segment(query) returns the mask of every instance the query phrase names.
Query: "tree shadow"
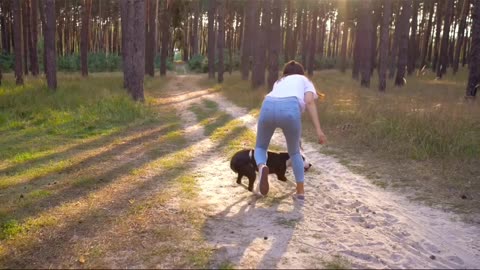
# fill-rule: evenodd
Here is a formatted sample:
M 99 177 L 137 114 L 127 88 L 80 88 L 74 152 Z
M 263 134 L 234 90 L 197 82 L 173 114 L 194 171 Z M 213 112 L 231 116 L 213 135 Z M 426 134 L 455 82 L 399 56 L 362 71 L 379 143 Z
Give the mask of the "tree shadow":
M 296 222 L 303 218 L 303 209 L 299 204 L 295 203 L 290 211 L 286 212 L 279 209 L 281 202 L 286 199 L 291 197 L 292 193 L 285 193 L 274 199 L 279 201 L 268 208 L 258 206 L 258 202 L 266 199 L 253 194 L 250 196 L 239 199 L 231 204 L 222 211 L 217 214 L 210 217 L 206 223 L 205 234 L 210 235 L 211 243 L 218 247 L 212 267 L 218 267 L 223 263 L 227 262 L 242 268 L 253 268 L 268 269 L 277 268 L 278 263 L 287 249 L 289 241 L 293 235 L 296 227 Z M 222 238 L 217 236 L 222 234 Z

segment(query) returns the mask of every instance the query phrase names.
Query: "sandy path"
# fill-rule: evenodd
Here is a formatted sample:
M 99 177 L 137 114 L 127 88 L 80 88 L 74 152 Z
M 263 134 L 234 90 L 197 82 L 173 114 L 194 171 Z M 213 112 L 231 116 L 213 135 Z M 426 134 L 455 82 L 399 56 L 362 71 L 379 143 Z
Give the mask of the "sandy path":
M 306 174 L 306 189 L 307 199 L 304 206 L 297 205 L 290 198 L 295 186 L 292 182 L 282 183 L 271 178 L 271 190 L 268 197 L 259 199 L 243 187 L 235 184 L 236 176 L 229 168 L 229 157 L 218 156 L 214 151 L 195 164 L 195 170 L 200 177 L 198 184 L 201 188 L 201 196 L 209 205 L 209 217 L 206 228 L 207 239 L 216 249 L 216 263 L 229 262 L 239 268 L 318 268 L 333 255 L 340 255 L 350 261 L 353 268 L 478 268 L 480 264 L 480 227 L 459 222 L 454 215 L 414 203 L 397 194 L 383 190 L 371 184 L 365 177 L 355 174 L 332 157 L 321 154 L 318 150 L 320 146 L 304 142 L 305 153 L 315 167 Z M 254 130 L 256 122 L 244 109 L 234 105 L 217 93 L 212 94 L 202 90 L 196 83 L 200 77 L 191 75 L 172 78 L 170 91 L 176 88 L 175 104 L 181 113 L 187 136 L 191 141 L 199 144 L 198 151 L 209 151 L 213 149 L 213 142 L 203 136 L 203 130 L 196 122 L 195 115 L 187 110 L 188 105 L 206 98 L 217 102 L 221 110 L 244 122 L 246 126 Z M 276 133 L 272 142 L 279 145 L 286 145 L 282 135 Z M 290 173 L 287 178 L 294 179 Z

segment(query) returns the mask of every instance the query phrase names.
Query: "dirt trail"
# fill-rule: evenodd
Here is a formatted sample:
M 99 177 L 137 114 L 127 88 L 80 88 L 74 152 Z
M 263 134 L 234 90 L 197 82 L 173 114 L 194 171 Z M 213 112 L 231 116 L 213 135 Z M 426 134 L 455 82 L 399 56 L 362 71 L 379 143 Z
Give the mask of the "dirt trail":
M 195 164 L 195 171 L 200 177 L 198 184 L 201 188 L 200 196 L 209 206 L 209 217 L 206 228 L 207 241 L 216 249 L 216 266 L 228 262 L 239 268 L 319 268 L 333 256 L 339 255 L 347 259 L 353 268 L 478 268 L 480 264 L 480 227 L 462 222 L 454 215 L 414 203 L 399 195 L 379 188 L 370 183 L 368 179 L 352 172 L 332 157 L 322 154 L 318 151 L 320 146 L 304 142 L 305 153 L 315 167 L 306 174 L 306 201 L 303 207 L 293 202 L 290 196 L 294 189 L 294 182 L 283 183 L 270 178 L 271 190 L 268 197 L 260 199 L 235 182 L 236 176 L 229 168 L 229 157 L 219 155 L 213 151 Z M 210 93 L 198 86 L 199 76 L 186 75 L 174 77 L 170 82 L 169 92 L 176 89 L 172 96 L 184 122 L 187 137 L 199 145 L 197 150 L 203 152 L 213 150 L 213 143 L 203 135 L 203 129 L 196 121 L 195 115 L 187 110 L 188 104 L 200 102 L 203 98 L 219 103 L 219 108 L 235 118 L 243 121 L 246 126 L 254 130 L 257 121 L 246 110 L 233 104 L 217 93 Z M 275 133 L 272 143 L 286 145 L 282 135 Z M 286 178 L 293 179 L 291 172 Z

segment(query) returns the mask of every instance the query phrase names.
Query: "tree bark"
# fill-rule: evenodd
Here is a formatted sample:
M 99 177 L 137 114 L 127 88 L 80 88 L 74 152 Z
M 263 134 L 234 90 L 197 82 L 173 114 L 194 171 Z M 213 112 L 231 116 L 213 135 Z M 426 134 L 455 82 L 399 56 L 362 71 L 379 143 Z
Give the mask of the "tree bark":
M 302 26 L 301 23 L 302 14 L 302 10 L 299 6 L 298 2 L 297 1 L 296 20 L 296 26 L 294 30 L 293 36 L 292 47 L 291 49 L 292 53 L 291 59 L 296 59 L 297 53 L 299 36 L 301 31 Z
M 341 60 L 340 69 L 342 73 L 345 73 L 346 72 L 347 64 L 347 52 L 348 32 L 349 29 L 348 24 L 348 18 L 346 13 L 345 15 L 346 17 L 343 23 L 342 45 L 341 50 Z M 348 4 L 347 2 L 346 5 Z
M 456 74 L 458 70 L 459 66 L 460 57 L 461 49 L 462 49 L 465 37 L 466 19 L 467 16 L 469 12 L 470 4 L 470 0 L 462 0 L 462 6 L 461 15 L 457 39 L 457 43 L 455 48 L 455 52 L 453 66 L 453 73 Z
M 55 44 L 56 22 L 55 4 L 55 0 L 45 0 L 45 21 L 46 27 L 45 32 L 44 45 L 46 57 L 46 63 L 47 71 L 46 69 L 47 84 L 49 89 L 55 90 L 57 87 L 57 80 L 56 73 L 57 69 L 56 64 L 56 57 L 57 57 Z
M 280 20 L 283 8 L 283 2 L 277 0 L 273 1 L 272 10 L 272 22 L 270 32 L 270 36 L 269 40 L 270 44 L 269 57 L 268 56 L 269 62 L 268 85 L 268 90 L 272 89 L 273 85 L 277 81 L 279 72 L 279 61 L 282 42 L 281 41 L 281 37 Z
M 199 54 L 198 29 L 199 19 L 200 15 L 200 11 L 201 1 L 195 1 L 194 3 L 193 1 L 194 9 L 193 27 L 192 31 L 193 31 L 191 43 L 192 43 L 192 56 L 195 56 Z
M 145 0 L 122 0 L 122 7 L 123 11 L 122 14 L 127 16 L 121 20 L 126 19 L 127 28 L 122 31 L 122 35 L 125 35 L 125 46 L 124 50 L 126 61 L 124 68 L 124 77 L 128 78 L 127 83 L 127 90 L 135 101 L 144 101 L 144 90 L 143 86 L 145 70 Z
M 30 22 L 29 1 L 27 0 L 23 0 L 22 3 L 22 27 L 23 41 L 23 58 L 24 64 L 23 62 L 24 74 L 28 75 L 29 71 L 28 67 L 29 49 L 29 42 L 28 42 L 30 34 Z
M 145 64 L 146 62 L 145 68 L 145 72 L 152 77 L 153 77 L 155 73 L 154 66 L 154 62 L 156 55 L 156 51 L 155 49 L 156 45 L 155 41 L 156 41 L 157 24 L 156 23 L 157 0 L 147 0 L 148 10 L 148 27 L 146 30 L 146 41 Z
M 402 9 L 399 20 L 400 20 L 399 24 L 400 28 L 400 33 L 398 42 L 399 42 L 397 66 L 397 71 L 395 81 L 395 86 L 403 86 L 405 83 L 405 74 L 408 61 L 408 47 L 409 25 L 409 21 L 411 17 L 411 13 L 412 9 L 410 1 L 403 1 L 402 4 Z
M 390 62 L 390 68 L 389 73 L 388 75 L 389 79 L 393 79 L 395 76 L 395 69 L 397 65 L 398 61 L 397 57 L 398 57 L 399 38 L 401 30 L 400 21 L 400 9 L 401 7 L 399 2 L 397 2 L 398 7 L 397 8 L 393 38 L 392 45 L 391 43 Z
M 441 79 L 442 77 L 446 72 L 447 67 L 448 63 L 448 49 L 451 18 L 453 10 L 454 0 L 447 0 L 446 4 L 446 8 L 444 24 L 443 30 L 442 41 L 440 50 L 439 61 L 440 64 L 437 67 L 437 77 Z
M 353 53 L 353 57 L 352 78 L 358 81 L 359 77 L 361 63 L 360 56 L 360 44 L 362 39 L 360 38 L 361 34 L 359 21 L 357 18 L 357 21 L 355 29 L 355 37 Z
M 254 48 L 254 53 L 252 73 L 252 88 L 255 89 L 261 86 L 265 85 L 266 60 L 266 48 L 267 36 L 268 36 L 271 17 L 271 4 L 269 0 L 262 0 L 262 14 L 261 25 L 257 32 L 255 40 L 256 40 L 256 45 Z
M 89 39 L 90 35 L 89 35 L 90 13 L 91 15 L 92 0 L 84 0 L 82 16 L 81 40 L 80 42 L 81 52 L 81 68 L 82 76 L 86 77 L 87 75 L 88 77 L 88 59 Z
M 312 17 L 310 30 L 311 32 L 309 40 L 309 53 L 307 63 L 305 63 L 307 67 L 307 72 L 309 76 L 313 75 L 315 59 L 316 45 L 317 27 L 317 23 L 319 12 L 319 8 L 318 3 L 313 5 Z
M 38 0 L 30 0 L 31 6 L 30 5 L 31 11 L 30 23 L 31 27 L 31 38 L 29 39 L 30 57 L 30 69 L 33 76 L 37 76 L 39 73 L 39 68 L 37 48 L 38 38 L 38 33 L 37 29 L 38 25 Z
M 392 4 L 391 0 L 383 0 L 383 12 L 381 24 L 380 39 L 380 43 L 379 47 L 380 51 L 379 58 L 379 91 L 385 92 L 386 88 L 386 80 L 387 70 L 389 59 L 388 60 L 389 42 L 389 30 L 390 18 L 392 14 Z
M 434 11 L 435 2 L 429 2 L 429 18 L 428 18 L 426 31 L 424 31 L 425 37 L 424 35 L 423 45 L 420 68 L 422 69 L 426 65 L 426 61 L 428 53 L 429 43 L 432 29 L 433 21 L 432 23 Z M 424 13 L 425 11 L 425 5 L 424 7 Z M 426 5 L 426 4 L 427 3 L 423 4 Z
M 371 4 L 372 4 L 370 0 L 364 0 L 360 8 L 359 26 L 361 39 L 359 39 L 360 65 L 361 81 L 360 83 L 362 87 L 370 87 L 371 70 L 372 60 L 372 45 L 373 24 L 372 19 Z
M 129 63 L 130 57 L 127 57 L 131 50 L 128 47 L 130 43 L 127 43 L 128 31 L 129 26 L 128 15 L 128 11 L 129 7 L 128 0 L 120 0 L 121 25 L 121 34 L 122 46 L 121 50 L 122 56 L 122 67 L 124 75 L 124 82 L 123 86 L 130 92 L 129 81 L 129 74 L 130 74 L 129 70 L 131 67 L 131 63 Z
M 475 98 L 477 92 L 480 85 L 480 1 L 473 1 L 472 20 L 473 18 L 472 27 L 472 39 L 469 58 L 469 75 L 466 93 L 466 98 Z
M 307 26 L 308 18 L 307 14 L 308 8 L 308 2 L 304 1 L 303 4 L 304 5 L 302 23 L 302 35 L 301 40 L 302 48 L 301 46 L 302 53 L 301 51 L 302 61 L 302 65 L 306 65 L 307 57 L 308 53 L 307 32 L 308 34 L 308 24 Z
M 170 21 L 171 21 L 169 8 L 168 1 L 163 1 L 162 20 L 161 29 L 162 33 L 161 47 L 160 64 L 160 76 L 165 76 L 166 74 L 167 67 L 166 66 L 166 62 L 168 57 L 168 53 L 170 38 Z
M 215 78 L 215 38 L 214 19 L 216 8 L 216 0 L 208 0 L 208 78 L 211 79 Z
M 285 36 L 284 60 L 285 63 L 294 58 L 292 51 L 292 46 L 294 41 L 292 38 L 292 7 L 293 3 L 292 0 L 285 0 L 286 9 L 285 30 L 286 31 Z M 276 7 L 274 7 L 274 12 L 276 11 Z M 275 6 L 275 1 L 274 4 Z
M 410 75 L 414 72 L 416 65 L 416 61 L 418 57 L 417 38 L 416 32 L 417 33 L 418 22 L 419 0 L 413 0 L 413 13 L 411 27 L 411 33 L 409 41 L 409 52 L 407 68 L 408 75 Z
M 437 2 L 436 15 L 436 24 L 435 35 L 433 57 L 432 69 L 435 73 L 437 69 L 438 60 L 439 56 L 440 42 L 441 31 L 442 23 L 443 3 L 449 0 L 440 0 Z
M 241 69 L 241 71 L 243 80 L 248 80 L 249 76 L 250 69 L 251 63 L 251 59 L 253 56 L 253 47 L 255 36 L 256 29 L 258 22 L 257 10 L 258 0 L 247 0 L 244 12 L 244 27 L 242 43 Z
M 224 59 L 225 37 L 225 17 L 226 9 L 225 2 L 223 1 L 219 1 L 218 10 L 218 62 L 219 60 L 218 67 L 218 83 L 222 83 L 224 79 L 223 75 L 224 73 Z
M 16 85 L 23 85 L 23 76 L 22 57 L 22 53 L 21 20 L 21 12 L 20 1 L 16 0 L 12 0 L 13 14 L 13 24 L 14 28 L 13 32 L 14 40 L 15 62 L 15 69 Z

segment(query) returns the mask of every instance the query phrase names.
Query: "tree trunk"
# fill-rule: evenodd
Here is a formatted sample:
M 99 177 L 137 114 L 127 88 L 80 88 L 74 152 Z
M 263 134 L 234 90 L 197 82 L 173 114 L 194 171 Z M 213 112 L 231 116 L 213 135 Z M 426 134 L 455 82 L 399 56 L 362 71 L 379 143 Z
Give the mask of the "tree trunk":
M 440 50 L 439 61 L 440 64 L 437 67 L 437 77 L 441 79 L 444 73 L 445 75 L 448 63 L 448 49 L 451 18 L 453 10 L 454 0 L 447 0 L 446 4 L 446 8 L 444 24 L 443 30 L 442 41 Z
M 28 76 L 29 71 L 28 67 L 29 49 L 29 42 L 28 42 L 30 34 L 30 22 L 29 1 L 27 0 L 23 0 L 22 3 L 22 22 L 23 44 L 23 58 L 24 64 L 23 62 L 24 74 Z
M 299 36 L 301 31 L 302 26 L 301 23 L 302 14 L 302 10 L 297 4 L 296 19 L 296 26 L 293 35 L 292 45 L 291 52 L 292 52 L 291 59 L 296 59 L 297 53 Z
M 286 31 L 285 36 L 284 60 L 285 63 L 294 58 L 292 51 L 292 42 L 295 42 L 292 38 L 292 7 L 293 3 L 292 0 L 285 0 L 286 8 L 285 30 Z M 276 7 L 273 8 L 276 9 Z M 275 6 L 275 1 L 274 4 Z M 274 12 L 276 11 L 275 9 Z
M 92 0 L 84 0 L 84 2 L 82 15 L 81 42 L 80 40 L 81 54 L 81 68 L 82 76 L 86 77 L 87 75 L 88 77 L 88 59 L 89 33 L 89 28 L 90 16 L 92 4 Z
M 23 85 L 23 76 L 22 57 L 22 53 L 21 20 L 21 14 L 20 1 L 16 0 L 12 0 L 13 14 L 13 24 L 14 28 L 13 32 L 14 38 L 15 63 L 15 69 L 16 85 Z
M 395 86 L 403 86 L 406 82 L 405 78 L 405 74 L 408 61 L 408 47 L 409 25 L 409 21 L 411 17 L 411 13 L 412 9 L 410 1 L 403 1 L 402 4 L 402 9 L 399 20 L 400 20 L 399 25 L 400 29 L 399 40 L 398 39 L 399 45 L 397 65 L 397 71 L 395 81 Z
M 383 0 L 383 12 L 381 24 L 380 39 L 380 43 L 379 47 L 380 51 L 379 58 L 379 70 L 378 68 L 379 76 L 379 91 L 385 92 L 386 86 L 387 69 L 389 60 L 388 54 L 389 48 L 389 30 L 390 18 L 392 14 L 392 4 L 391 0 Z
M 467 16 L 469 12 L 470 4 L 470 0 L 463 0 L 460 20 L 458 33 L 457 42 L 455 49 L 455 52 L 453 66 L 453 71 L 454 75 L 458 71 L 460 58 L 461 49 L 462 49 L 465 37 L 466 19 Z
M 269 62 L 268 85 L 268 89 L 271 90 L 275 82 L 278 78 L 279 70 L 279 61 L 282 42 L 281 41 L 281 37 L 280 20 L 283 8 L 282 5 L 282 1 L 275 0 L 272 4 L 272 22 L 270 31 L 269 44 L 270 42 L 269 51 Z
M 30 18 L 31 36 L 29 40 L 30 56 L 30 69 L 33 76 L 37 76 L 39 73 L 39 68 L 37 48 L 38 38 L 38 33 L 37 29 L 38 25 L 38 0 L 30 0 L 31 15 Z
M 432 29 L 433 21 L 432 23 L 434 10 L 435 3 L 433 2 L 429 2 L 429 17 L 427 23 L 427 28 L 424 32 L 423 48 L 422 50 L 421 63 L 420 68 L 423 69 L 426 64 L 426 61 L 428 53 L 429 43 Z M 424 7 L 424 13 L 425 11 L 425 5 Z M 423 4 L 426 5 L 426 4 L 427 3 Z
M 122 46 L 121 50 L 122 56 L 122 67 L 124 75 L 124 82 L 123 86 L 130 92 L 129 81 L 129 74 L 130 74 L 129 70 L 131 67 L 131 63 L 129 63 L 130 57 L 127 57 L 131 50 L 128 47 L 130 43 L 127 43 L 127 39 L 128 33 L 127 35 L 129 25 L 128 18 L 128 11 L 129 7 L 128 0 L 120 0 L 121 26 L 121 30 Z
M 400 21 L 400 7 L 401 7 L 399 2 L 397 2 L 398 7 L 397 10 L 396 15 L 394 32 L 393 36 L 393 40 L 391 45 L 390 60 L 390 64 L 389 62 L 390 68 L 389 73 L 388 75 L 389 79 L 393 79 L 395 75 L 395 69 L 398 63 L 398 58 L 397 60 L 398 54 L 399 38 L 401 30 Z
M 156 49 L 155 51 L 156 43 L 155 45 L 157 28 L 156 18 L 156 14 L 158 1 L 156 0 L 147 0 L 148 12 L 148 26 L 146 30 L 146 37 L 145 66 L 145 72 L 152 77 L 153 77 L 155 73 L 154 66 L 154 62 L 156 55 Z
M 408 75 L 410 75 L 414 72 L 418 55 L 417 40 L 416 41 L 417 37 L 418 17 L 419 5 L 419 0 L 413 0 L 413 13 L 411 27 L 411 33 L 409 41 L 409 52 L 407 68 Z
M 193 28 L 192 31 L 193 31 L 191 43 L 192 43 L 192 56 L 195 56 L 199 54 L 198 30 L 199 18 L 201 16 L 200 11 L 201 1 L 195 1 L 197 2 L 193 2 L 194 8 Z
M 349 30 L 348 23 L 348 19 L 346 18 L 343 23 L 342 45 L 341 50 L 341 60 L 340 69 L 342 73 L 345 73 L 346 72 L 347 64 L 347 52 L 348 32 L 348 28 Z
M 161 28 L 162 34 L 161 46 L 160 65 L 160 75 L 165 77 L 167 68 L 166 66 L 166 62 L 168 57 L 168 53 L 170 38 L 170 19 L 171 21 L 169 8 L 168 1 L 164 1 L 163 3 L 162 20 Z
M 225 17 L 226 9 L 225 2 L 223 1 L 219 1 L 218 10 L 218 62 L 218 83 L 222 83 L 224 79 L 223 77 L 224 71 L 224 59 L 225 37 Z
M 353 53 L 353 57 L 352 78 L 356 80 L 360 79 L 359 78 L 360 68 L 361 65 L 360 61 L 360 45 L 362 38 L 359 37 L 361 36 L 359 20 L 357 18 L 357 21 L 355 29 L 355 37 Z
M 125 37 L 125 46 L 124 50 L 126 62 L 124 66 L 124 77 L 128 78 L 127 83 L 127 90 L 135 101 L 144 101 L 144 90 L 143 86 L 145 70 L 145 0 L 122 0 L 122 15 L 127 16 L 122 18 L 127 26 L 122 32 Z
M 266 47 L 267 37 L 269 33 L 269 28 L 271 16 L 271 5 L 270 1 L 266 0 L 260 1 L 262 5 L 262 9 L 261 24 L 260 28 L 257 32 L 255 40 L 257 45 L 254 48 L 254 53 L 252 73 L 252 88 L 254 89 L 259 87 L 265 85 L 266 59 Z
M 472 32 L 472 39 L 469 58 L 468 57 L 469 63 L 469 75 L 466 93 L 466 98 L 475 98 L 477 92 L 480 85 L 480 1 L 473 1 L 472 20 L 473 18 L 471 34 Z
M 57 57 L 55 45 L 56 21 L 55 4 L 55 0 L 45 0 L 45 17 L 46 25 L 44 42 L 44 46 L 46 57 L 46 63 L 47 71 L 46 69 L 47 84 L 50 89 L 54 90 L 57 88 L 56 65 L 56 57 Z
M 307 72 L 309 76 L 313 75 L 315 59 L 316 46 L 317 26 L 317 20 L 319 13 L 319 8 L 318 3 L 313 5 L 312 17 L 310 30 L 311 32 L 309 40 L 309 54 L 307 63 L 305 63 L 307 67 Z
M 435 73 L 437 69 L 438 60 L 439 56 L 440 42 L 441 31 L 442 23 L 443 3 L 448 0 L 440 0 L 437 2 L 436 17 L 436 24 L 435 35 L 433 57 L 432 69 Z
M 301 40 L 302 48 L 301 46 L 302 65 L 306 65 L 307 58 L 308 52 L 307 35 L 308 31 L 308 27 L 307 22 L 308 22 L 307 18 L 308 18 L 307 14 L 308 8 L 308 2 L 304 2 L 303 16 L 302 21 L 302 35 Z
M 362 87 L 369 87 L 370 85 L 372 58 L 372 45 L 373 24 L 372 19 L 371 4 L 372 4 L 370 0 L 364 0 L 360 7 L 359 26 L 361 39 L 359 40 L 360 64 L 361 81 L 360 83 Z
M 253 48 L 256 30 L 256 27 L 258 27 L 258 19 L 257 10 L 258 0 L 247 0 L 244 13 L 244 19 L 245 17 L 244 26 L 243 36 L 242 43 L 241 70 L 243 80 L 248 80 L 251 63 L 251 59 L 253 56 Z
M 209 75 L 208 73 L 208 78 L 211 79 L 215 78 L 215 35 L 214 22 L 216 6 L 216 0 L 208 0 L 208 69 Z

